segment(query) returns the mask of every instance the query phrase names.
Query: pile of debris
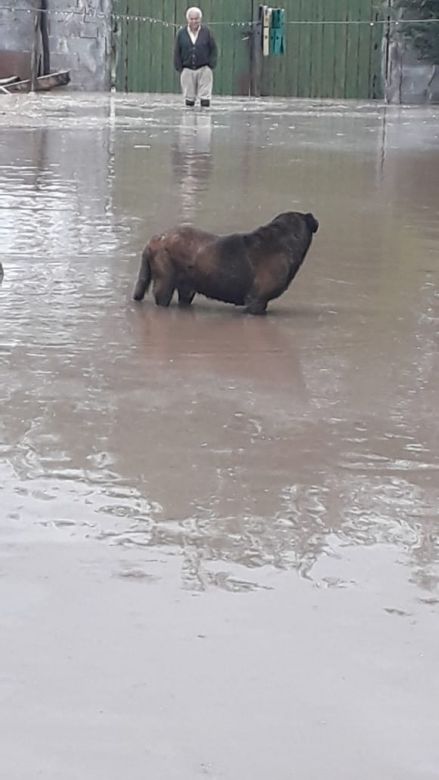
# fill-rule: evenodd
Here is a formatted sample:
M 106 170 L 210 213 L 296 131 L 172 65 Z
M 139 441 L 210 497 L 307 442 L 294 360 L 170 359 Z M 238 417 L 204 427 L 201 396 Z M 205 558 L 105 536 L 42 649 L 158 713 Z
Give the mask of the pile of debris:
M 22 80 L 17 76 L 12 76 L 0 79 L 0 93 L 7 94 L 22 92 L 28 92 L 33 89 L 36 91 L 45 91 L 50 90 L 56 87 L 67 85 L 70 81 L 70 72 L 66 70 L 39 76 L 35 80 L 29 79 Z

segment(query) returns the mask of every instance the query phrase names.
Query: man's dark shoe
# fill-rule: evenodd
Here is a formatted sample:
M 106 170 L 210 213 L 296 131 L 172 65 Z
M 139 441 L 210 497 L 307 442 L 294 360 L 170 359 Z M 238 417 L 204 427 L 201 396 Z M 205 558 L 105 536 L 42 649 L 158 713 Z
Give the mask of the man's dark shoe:
M 200 101 L 201 107 L 205 107 L 206 108 L 210 107 L 210 100 L 208 99 L 201 99 Z
M 194 107 L 195 105 L 195 100 L 191 100 L 187 99 L 185 101 L 185 105 L 188 107 Z

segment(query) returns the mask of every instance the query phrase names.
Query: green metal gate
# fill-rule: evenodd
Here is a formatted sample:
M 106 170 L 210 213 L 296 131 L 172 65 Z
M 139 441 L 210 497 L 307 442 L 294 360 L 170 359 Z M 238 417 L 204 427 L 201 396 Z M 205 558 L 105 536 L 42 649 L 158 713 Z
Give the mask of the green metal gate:
M 261 88 L 262 95 L 294 96 L 301 97 L 359 99 L 382 97 L 383 91 L 381 71 L 382 47 L 384 32 L 382 2 L 375 0 L 281 0 L 286 12 L 286 52 L 284 56 L 264 58 Z
M 179 79 L 173 68 L 173 49 L 176 30 L 185 23 L 185 11 L 192 4 L 186 0 L 113 0 L 113 51 L 115 55 L 115 81 L 117 89 L 123 91 L 174 93 L 179 91 Z M 247 23 L 251 18 L 252 0 L 202 0 L 202 11 L 207 24 L 211 25 L 219 50 L 218 64 L 215 73 L 215 94 L 235 95 L 250 94 L 250 27 Z
M 219 52 L 214 88 L 216 95 L 248 95 L 252 92 L 261 95 L 366 99 L 383 97 L 381 72 L 385 26 L 383 22 L 383 3 L 379 0 L 277 0 L 286 12 L 285 39 L 285 55 L 263 57 L 256 74 L 255 44 L 259 3 L 254 0 L 202 0 L 201 5 L 206 23 L 210 25 L 218 44 Z M 174 93 L 179 91 L 178 77 L 173 68 L 173 47 L 176 30 L 184 21 L 188 0 L 113 0 L 113 50 L 115 57 L 115 83 L 118 91 Z

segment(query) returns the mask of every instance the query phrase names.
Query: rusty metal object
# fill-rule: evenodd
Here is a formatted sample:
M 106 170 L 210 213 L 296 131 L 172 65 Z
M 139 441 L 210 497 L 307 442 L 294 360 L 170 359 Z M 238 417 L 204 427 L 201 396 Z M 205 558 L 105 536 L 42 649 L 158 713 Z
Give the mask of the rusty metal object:
M 8 51 L 2 50 L 0 53 L 0 79 L 13 76 L 17 77 L 21 80 L 29 79 L 31 74 L 31 55 L 30 51 Z

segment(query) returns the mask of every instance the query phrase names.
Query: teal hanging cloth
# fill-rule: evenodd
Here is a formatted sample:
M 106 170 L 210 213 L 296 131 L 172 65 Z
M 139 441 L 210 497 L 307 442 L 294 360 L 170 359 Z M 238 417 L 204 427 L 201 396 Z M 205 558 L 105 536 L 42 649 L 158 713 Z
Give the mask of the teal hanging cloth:
M 271 18 L 270 41 L 270 54 L 275 55 L 283 55 L 285 52 L 285 10 L 280 8 L 272 9 Z

